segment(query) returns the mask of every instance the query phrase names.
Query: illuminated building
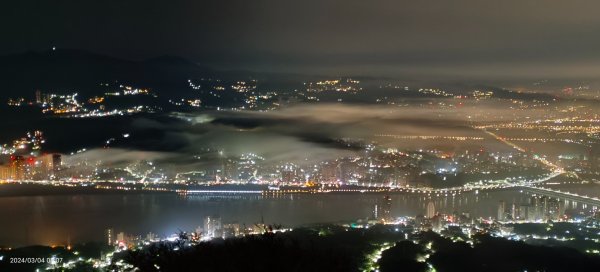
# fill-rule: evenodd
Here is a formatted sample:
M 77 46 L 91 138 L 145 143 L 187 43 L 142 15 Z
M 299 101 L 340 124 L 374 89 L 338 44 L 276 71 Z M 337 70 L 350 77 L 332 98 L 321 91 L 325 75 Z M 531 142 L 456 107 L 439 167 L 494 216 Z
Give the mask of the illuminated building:
M 588 156 L 588 160 L 589 168 L 591 172 L 598 172 L 600 169 L 600 148 L 591 148 L 589 151 Z
M 336 164 L 332 162 L 326 162 L 321 165 L 321 173 L 320 182 L 325 183 L 333 183 L 337 181 L 336 175 L 337 171 L 337 164 Z
M 35 92 L 35 96 L 36 102 L 37 104 L 41 104 L 42 102 L 42 97 L 41 92 L 40 90 L 36 90 Z
M 139 236 L 128 235 L 123 232 L 119 232 L 116 237 L 116 245 L 120 248 L 129 248 L 135 245 L 136 242 L 139 241 Z
M 37 152 L 41 149 L 41 143 L 42 145 L 45 141 L 43 137 L 43 133 L 40 131 L 34 131 L 34 134 L 32 135 L 28 133 L 28 136 L 30 140 L 32 147 L 32 151 Z
M 158 236 L 152 232 L 149 232 L 146 236 L 146 240 L 149 241 L 156 241 L 158 240 Z
M 505 203 L 504 201 L 500 201 L 498 206 L 497 215 L 497 220 L 500 221 L 504 221 L 506 219 L 505 212 Z
M 12 169 L 10 166 L 2 165 L 0 165 L 0 180 L 8 180 L 12 179 L 13 176 Z
M 435 206 L 433 202 L 431 200 L 427 205 L 426 217 L 429 218 L 433 218 L 435 215 Z
M 521 204 L 519 208 L 519 219 L 528 221 L 532 222 L 537 220 L 538 216 L 537 209 L 535 205 L 527 204 Z
M 26 176 L 26 161 L 24 157 L 19 155 L 12 155 L 11 158 L 10 166 L 11 170 L 11 179 L 16 180 L 24 180 Z
M 285 183 L 290 183 L 295 181 L 296 177 L 296 170 L 294 166 L 289 164 L 286 164 L 281 171 L 281 181 Z
M 374 206 L 373 213 L 373 218 L 376 220 L 380 219 L 379 218 L 379 207 L 376 203 Z
M 119 232 L 117 235 L 117 241 L 121 242 L 126 240 L 126 238 L 125 240 L 126 236 L 124 232 Z
M 387 222 L 391 222 L 392 221 L 391 210 L 392 205 L 392 201 L 390 196 L 384 196 L 383 198 L 381 208 L 382 206 L 381 215 L 383 220 Z
M 42 179 L 46 179 L 51 175 L 53 174 L 53 156 L 50 154 L 46 154 L 44 155 L 39 156 L 35 158 L 34 169 L 34 173 L 33 173 L 36 178 Z
M 236 223 L 232 223 L 230 224 L 224 224 L 223 227 L 223 238 L 227 238 L 239 236 L 240 234 L 240 225 Z
M 61 169 L 62 163 L 61 155 L 59 154 L 53 154 L 52 157 L 52 165 L 54 173 L 54 174 Z
M 222 227 L 221 218 L 216 216 L 206 216 L 204 220 L 204 236 L 211 238 L 220 237 L 222 236 Z
M 105 232 L 106 236 L 107 245 L 112 246 L 114 243 L 114 230 L 112 228 L 108 228 Z

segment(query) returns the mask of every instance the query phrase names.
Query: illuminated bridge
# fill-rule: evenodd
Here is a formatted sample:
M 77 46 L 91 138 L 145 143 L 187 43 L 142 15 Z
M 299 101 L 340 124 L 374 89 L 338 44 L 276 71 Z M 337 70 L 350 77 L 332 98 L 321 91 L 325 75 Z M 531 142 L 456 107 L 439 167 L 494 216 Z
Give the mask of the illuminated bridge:
M 180 193 L 189 194 L 261 194 L 264 192 L 260 190 L 185 190 L 180 192 Z
M 575 193 L 565 192 L 558 190 L 537 187 L 525 186 L 520 186 L 523 190 L 532 193 L 548 196 L 579 203 L 586 204 L 591 206 L 600 207 L 600 198 L 580 195 Z

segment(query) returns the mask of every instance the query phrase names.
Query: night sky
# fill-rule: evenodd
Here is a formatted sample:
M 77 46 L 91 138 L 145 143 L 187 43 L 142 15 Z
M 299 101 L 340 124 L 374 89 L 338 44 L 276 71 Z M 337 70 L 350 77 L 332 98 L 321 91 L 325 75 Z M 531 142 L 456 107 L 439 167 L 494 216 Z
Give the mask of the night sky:
M 58 0 L 54 1 L 23 0 L 4 2 L 0 10 L 0 55 L 33 50 L 46 50 L 52 47 L 81 49 L 128 59 L 141 59 L 163 55 L 177 55 L 215 68 L 304 73 L 354 74 L 391 76 L 400 75 L 454 77 L 596 77 L 600 72 L 600 15 L 600 1 L 565 0 L 513 0 L 493 1 L 481 0 L 425 1 L 383 0 L 348 0 L 330 1 L 318 0 L 286 1 L 280 0 L 152 1 L 144 0 L 104 1 Z

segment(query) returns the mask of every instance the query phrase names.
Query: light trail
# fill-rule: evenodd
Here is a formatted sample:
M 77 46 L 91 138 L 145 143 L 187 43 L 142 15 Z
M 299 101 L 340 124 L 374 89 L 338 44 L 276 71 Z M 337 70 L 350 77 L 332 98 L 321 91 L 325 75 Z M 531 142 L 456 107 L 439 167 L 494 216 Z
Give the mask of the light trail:
M 482 129 L 482 131 L 498 140 L 499 141 L 521 152 L 526 152 L 526 150 L 525 149 L 510 141 L 491 132 L 484 129 Z M 535 154 L 534 159 L 540 162 L 550 168 L 553 172 L 562 174 L 565 173 L 564 169 L 558 166 L 551 162 L 546 159 L 536 155 Z

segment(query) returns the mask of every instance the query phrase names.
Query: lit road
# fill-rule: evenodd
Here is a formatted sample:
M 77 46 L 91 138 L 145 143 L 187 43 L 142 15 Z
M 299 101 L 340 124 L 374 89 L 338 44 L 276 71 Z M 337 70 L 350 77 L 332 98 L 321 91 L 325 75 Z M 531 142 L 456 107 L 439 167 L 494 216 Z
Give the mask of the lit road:
M 521 152 L 525 152 L 525 149 L 510 141 L 496 134 L 491 132 L 484 129 L 483 130 L 484 132 L 493 137 L 499 141 Z M 564 173 L 564 169 L 543 158 L 539 156 L 535 155 L 534 158 L 535 159 L 552 169 L 553 171 L 557 172 Z
M 189 194 L 261 194 L 264 192 L 260 190 L 186 190 L 182 193 Z

